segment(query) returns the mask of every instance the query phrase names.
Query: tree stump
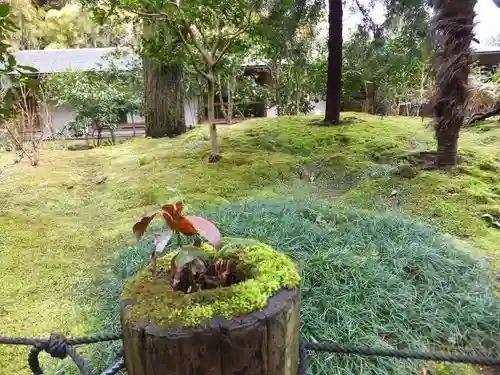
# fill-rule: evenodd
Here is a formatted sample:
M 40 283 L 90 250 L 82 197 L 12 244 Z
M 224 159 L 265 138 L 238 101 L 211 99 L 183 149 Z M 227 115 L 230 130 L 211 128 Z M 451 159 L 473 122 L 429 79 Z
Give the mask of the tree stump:
M 229 319 L 214 317 L 206 324 L 196 327 L 169 327 L 162 329 L 155 322 L 134 320 L 130 319 L 130 312 L 135 300 L 121 300 L 121 316 L 125 362 L 128 375 L 269 375 L 297 375 L 299 358 L 300 300 L 300 292 L 298 288 L 281 290 L 268 300 L 267 306 L 261 311 L 253 312 L 245 316 Z

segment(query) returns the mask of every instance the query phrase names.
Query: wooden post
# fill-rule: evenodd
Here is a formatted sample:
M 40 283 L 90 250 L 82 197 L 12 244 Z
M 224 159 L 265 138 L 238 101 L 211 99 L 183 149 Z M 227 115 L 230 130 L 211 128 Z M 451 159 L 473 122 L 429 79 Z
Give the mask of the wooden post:
M 276 375 L 297 375 L 299 358 L 300 322 L 300 292 L 298 288 L 281 290 L 268 300 L 268 305 L 262 310 L 234 319 L 213 318 L 208 323 L 198 327 L 170 327 L 162 329 L 155 322 L 130 320 L 130 311 L 134 303 L 134 300 L 121 300 L 121 316 L 125 362 L 128 375 Z

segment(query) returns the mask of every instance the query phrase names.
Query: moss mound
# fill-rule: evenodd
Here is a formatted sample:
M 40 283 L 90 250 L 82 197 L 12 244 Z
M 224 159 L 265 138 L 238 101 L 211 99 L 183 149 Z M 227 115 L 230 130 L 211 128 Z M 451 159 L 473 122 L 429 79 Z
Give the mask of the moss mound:
M 300 277 L 293 262 L 285 255 L 278 252 L 266 244 L 260 243 L 246 246 L 240 246 L 235 253 L 239 257 L 238 271 L 247 276 L 246 280 L 228 287 L 200 291 L 190 294 L 174 291 L 168 276 L 171 261 L 177 252 L 168 253 L 157 261 L 157 277 L 153 278 L 148 267 L 141 269 L 127 284 L 122 295 L 122 299 L 133 299 L 137 303 L 132 307 L 131 318 L 135 320 L 155 321 L 161 327 L 174 326 L 194 326 L 202 324 L 217 316 L 228 318 L 239 316 L 261 309 L 266 305 L 268 299 L 283 287 L 297 287 L 300 282 Z M 203 249 L 209 257 L 217 258 L 217 251 L 208 244 L 202 244 Z

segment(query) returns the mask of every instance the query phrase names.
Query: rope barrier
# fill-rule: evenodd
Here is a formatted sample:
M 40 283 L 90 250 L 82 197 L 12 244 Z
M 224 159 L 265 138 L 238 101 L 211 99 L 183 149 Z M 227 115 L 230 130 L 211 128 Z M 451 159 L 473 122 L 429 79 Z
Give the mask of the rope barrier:
M 408 351 L 333 343 L 314 343 L 301 339 L 299 357 L 299 375 L 306 375 L 308 368 L 308 351 L 335 353 L 341 355 L 350 355 L 384 357 L 403 359 L 464 363 L 489 366 L 500 366 L 500 359 L 459 354 L 444 354 Z M 58 333 L 52 333 L 48 339 L 0 337 L 0 345 L 19 345 L 32 346 L 28 358 L 29 367 L 34 375 L 44 375 L 39 363 L 38 355 L 43 351 L 55 358 L 63 359 L 69 356 L 83 375 L 96 375 L 89 367 L 85 359 L 78 354 L 73 346 L 119 340 L 123 337 L 119 334 L 102 335 L 87 337 L 68 339 Z M 125 368 L 124 358 L 120 357 L 114 365 L 98 375 L 114 375 Z
M 311 350 L 319 352 L 325 352 L 341 354 L 352 354 L 362 356 L 366 356 L 389 357 L 401 359 L 426 360 L 431 361 L 462 363 L 490 366 L 500 366 L 500 359 L 496 359 L 485 357 L 480 357 L 458 354 L 444 354 L 407 351 L 379 348 L 375 348 L 364 346 L 360 346 L 331 343 L 314 343 L 308 342 L 305 344 L 306 350 Z
M 55 358 L 63 359 L 69 356 L 73 361 L 83 375 L 96 375 L 89 367 L 84 358 L 78 354 L 74 346 L 78 345 L 91 344 L 102 342 L 113 341 L 121 339 L 121 335 L 102 335 L 70 339 L 65 338 L 64 336 L 53 332 L 48 339 L 26 338 L 16 338 L 0 337 L 0 345 L 21 345 L 32 346 L 28 358 L 28 365 L 34 375 L 43 375 L 43 370 L 41 369 L 38 356 L 43 351 Z M 124 368 L 124 361 L 122 357 L 114 365 L 99 375 L 114 375 Z

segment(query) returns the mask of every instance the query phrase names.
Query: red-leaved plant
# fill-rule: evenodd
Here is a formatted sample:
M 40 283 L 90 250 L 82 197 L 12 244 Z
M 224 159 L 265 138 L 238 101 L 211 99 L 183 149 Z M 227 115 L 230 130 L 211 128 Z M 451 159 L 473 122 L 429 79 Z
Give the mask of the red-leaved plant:
M 182 245 L 182 235 L 190 236 L 199 235 L 203 237 L 217 249 L 220 249 L 221 241 L 221 234 L 213 223 L 203 218 L 196 216 L 182 216 L 183 205 L 180 201 L 174 204 L 166 204 L 160 209 L 147 214 L 133 226 L 133 232 L 138 240 L 143 236 L 152 220 L 158 215 L 162 215 L 169 229 L 166 231 L 154 234 L 155 249 L 151 252 L 150 261 L 153 277 L 157 274 L 156 266 L 157 256 L 163 253 L 172 237 L 175 233 L 179 249 L 171 264 L 171 273 L 173 289 L 187 293 L 202 289 L 208 289 L 230 285 L 238 281 L 236 270 L 237 259 L 234 255 L 226 259 L 206 260 L 206 254 L 202 251 L 200 238 L 196 238 L 191 245 Z M 248 240 L 238 240 L 234 243 L 240 243 Z

